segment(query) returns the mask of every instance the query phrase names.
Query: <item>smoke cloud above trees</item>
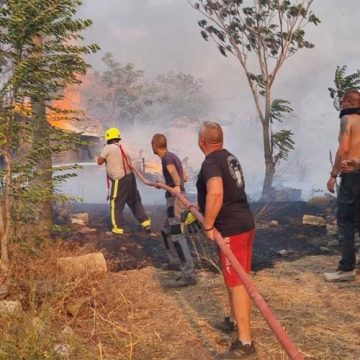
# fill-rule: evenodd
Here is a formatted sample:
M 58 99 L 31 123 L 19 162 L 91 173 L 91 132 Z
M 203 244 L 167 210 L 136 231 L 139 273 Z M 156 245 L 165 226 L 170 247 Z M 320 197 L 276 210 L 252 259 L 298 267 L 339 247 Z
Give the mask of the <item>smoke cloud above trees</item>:
M 133 63 L 136 69 L 144 70 L 147 78 L 154 79 L 160 74 L 177 73 L 191 74 L 195 79 L 202 79 L 204 91 L 208 94 L 210 102 L 208 118 L 217 120 L 225 126 L 225 130 L 227 147 L 238 155 L 243 164 L 248 186 L 255 193 L 261 185 L 263 170 L 260 133 L 253 103 L 243 75 L 238 69 L 235 59 L 222 57 L 214 46 L 203 41 L 199 33 L 197 22 L 201 18 L 189 5 L 187 1 L 169 0 L 118 1 L 112 0 L 97 2 L 85 0 L 81 10 L 83 16 L 92 18 L 95 24 L 86 34 L 87 38 L 99 44 L 103 50 L 89 60 L 97 71 L 105 70 L 101 59 L 106 52 L 111 52 L 115 60 L 122 64 Z M 301 52 L 287 63 L 281 75 L 274 86 L 279 98 L 285 98 L 291 102 L 294 112 L 287 124 L 294 134 L 295 148 L 287 163 L 283 164 L 277 177 L 278 183 L 302 188 L 307 193 L 319 188 L 325 191 L 325 182 L 330 168 L 329 151 L 334 151 L 337 145 L 338 115 L 332 104 L 327 88 L 333 86 L 334 73 L 337 65 L 347 65 L 350 73 L 359 68 L 360 48 L 356 46 L 358 41 L 357 16 L 360 10 L 360 3 L 355 0 L 343 2 L 332 0 L 323 1 L 317 0 L 314 4 L 313 10 L 321 20 L 321 24 L 308 32 L 309 40 L 316 45 L 315 49 Z

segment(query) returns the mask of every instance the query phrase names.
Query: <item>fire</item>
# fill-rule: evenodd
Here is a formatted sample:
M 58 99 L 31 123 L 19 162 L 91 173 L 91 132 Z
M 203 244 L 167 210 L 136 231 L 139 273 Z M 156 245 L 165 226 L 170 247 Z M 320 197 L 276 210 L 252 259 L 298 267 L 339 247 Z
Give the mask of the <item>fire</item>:
M 52 105 L 55 109 L 59 110 L 60 112 L 53 111 L 48 113 L 48 121 L 52 126 L 60 128 L 64 130 L 69 130 L 69 123 L 72 117 L 76 116 L 78 111 L 79 115 L 83 110 L 81 104 L 81 98 L 79 86 L 70 86 L 65 89 L 62 99 L 54 101 Z
M 49 111 L 47 115 L 48 121 L 52 126 L 68 131 L 79 133 L 81 133 L 86 136 L 95 137 L 101 137 L 103 130 L 100 122 L 87 116 L 82 105 L 82 99 L 79 85 L 75 86 L 70 86 L 65 89 L 62 99 L 53 102 L 53 107 L 59 111 Z M 85 77 L 81 79 L 82 83 L 82 86 L 91 86 L 92 81 Z
M 79 86 L 70 86 L 64 90 L 63 97 L 59 100 L 53 102 L 52 106 L 55 110 L 47 109 L 47 122 L 54 127 L 71 132 L 80 133 L 85 136 L 94 137 L 101 137 L 103 133 L 103 129 L 99 120 L 91 118 L 87 116 L 82 106 L 81 95 Z M 16 104 L 15 107 L 18 112 L 27 117 L 31 117 L 31 113 L 32 113 L 30 100 L 29 99 L 22 104 Z M 85 82 L 85 86 L 89 86 L 89 80 L 84 78 L 81 82 Z

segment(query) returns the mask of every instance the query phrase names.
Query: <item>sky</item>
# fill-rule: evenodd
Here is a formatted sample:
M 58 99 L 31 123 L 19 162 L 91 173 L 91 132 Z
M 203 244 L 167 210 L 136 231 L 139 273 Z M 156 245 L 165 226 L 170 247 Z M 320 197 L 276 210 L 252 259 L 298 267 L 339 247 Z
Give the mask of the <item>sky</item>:
M 204 85 L 213 103 L 212 119 L 217 119 L 225 124 L 225 144 L 241 161 L 248 179 L 247 186 L 255 193 L 261 185 L 263 174 L 263 160 L 261 150 L 261 139 L 253 101 L 242 71 L 235 58 L 223 57 L 212 42 L 205 42 L 200 35 L 197 21 L 202 18 L 200 14 L 190 7 L 187 0 L 84 0 L 79 13 L 80 17 L 92 19 L 94 24 L 84 35 L 87 42 L 95 42 L 102 48 L 99 53 L 91 56 L 88 60 L 95 69 L 101 67 L 101 58 L 105 52 L 112 52 L 117 60 L 123 64 L 131 62 L 144 71 L 150 77 L 170 71 L 190 73 L 204 81 Z M 276 81 L 274 88 L 274 97 L 290 100 L 295 114 L 286 124 L 295 132 L 296 149 L 289 163 L 282 166 L 279 175 L 284 186 L 301 187 L 308 196 L 316 189 L 325 190 L 326 182 L 330 170 L 329 151 L 336 152 L 338 127 L 338 115 L 333 106 L 327 88 L 333 84 L 334 72 L 337 65 L 347 65 L 350 72 L 360 68 L 360 40 L 358 28 L 358 14 L 360 14 L 360 0 L 314 0 L 313 10 L 322 22 L 316 27 L 311 25 L 307 29 L 307 38 L 315 44 L 315 49 L 301 51 L 287 61 Z M 302 167 L 302 174 L 297 174 L 294 167 Z M 196 159 L 200 158 L 198 153 Z

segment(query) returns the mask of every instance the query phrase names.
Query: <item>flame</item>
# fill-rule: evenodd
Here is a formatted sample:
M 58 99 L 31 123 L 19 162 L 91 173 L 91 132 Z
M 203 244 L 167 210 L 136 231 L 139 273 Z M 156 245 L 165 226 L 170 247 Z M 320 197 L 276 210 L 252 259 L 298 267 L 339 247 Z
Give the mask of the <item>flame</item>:
M 55 109 L 59 110 L 60 112 L 53 111 L 49 111 L 47 117 L 49 122 L 52 126 L 60 128 L 64 130 L 69 130 L 69 122 L 72 117 L 76 116 L 76 112 L 79 112 L 79 115 L 83 110 L 81 104 L 80 86 L 68 86 L 65 90 L 62 98 L 53 102 L 52 105 Z
M 47 109 L 47 120 L 50 125 L 70 132 L 84 133 L 88 136 L 92 136 L 99 137 L 103 130 L 100 122 L 87 116 L 82 105 L 81 93 L 79 84 L 65 88 L 62 99 L 54 101 L 51 105 L 55 110 Z M 25 103 L 15 105 L 15 109 L 21 114 L 26 117 L 31 117 L 31 104 L 29 99 L 24 102 Z M 92 81 L 85 77 L 81 79 L 82 83 L 82 86 L 92 86 Z

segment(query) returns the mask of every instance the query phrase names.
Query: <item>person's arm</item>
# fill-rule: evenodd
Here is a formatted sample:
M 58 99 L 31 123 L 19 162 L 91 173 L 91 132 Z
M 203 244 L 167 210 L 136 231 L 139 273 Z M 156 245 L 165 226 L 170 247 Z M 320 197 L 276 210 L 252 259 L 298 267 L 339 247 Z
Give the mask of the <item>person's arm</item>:
M 174 192 L 179 193 L 181 192 L 181 179 L 176 168 L 174 164 L 167 164 L 166 167 L 173 181 L 175 186 L 173 187 Z
M 331 174 L 335 177 L 339 174 L 340 170 L 341 159 L 340 154 L 340 147 L 338 147 L 336 154 L 334 163 L 333 167 L 331 171 Z
M 339 146 L 336 155 L 334 165 L 331 172 L 330 177 L 327 183 L 327 187 L 330 193 L 334 193 L 335 191 L 336 178 L 341 170 L 341 163 L 343 158 L 347 155 L 350 150 L 351 138 L 351 128 L 348 122 L 348 118 L 344 115 L 341 119 L 339 136 L 338 141 L 339 139 Z
M 221 177 L 216 176 L 209 179 L 206 184 L 207 193 L 206 197 L 206 201 L 204 217 L 204 229 L 208 238 L 214 241 L 214 224 L 222 206 L 223 202 L 223 182 Z
M 105 145 L 102 150 L 100 154 L 97 158 L 97 164 L 100 165 L 104 164 L 106 162 L 106 158 L 108 154 L 108 147 L 109 146 Z
M 105 159 L 100 156 L 98 156 L 97 160 L 97 164 L 100 165 L 104 164 L 106 161 Z
M 184 169 L 183 172 L 184 183 L 188 181 L 190 177 L 187 171 Z
M 132 163 L 132 159 L 131 158 L 128 154 L 128 153 L 123 150 L 127 159 L 126 165 L 128 166 L 130 171 L 133 171 L 134 167 Z

